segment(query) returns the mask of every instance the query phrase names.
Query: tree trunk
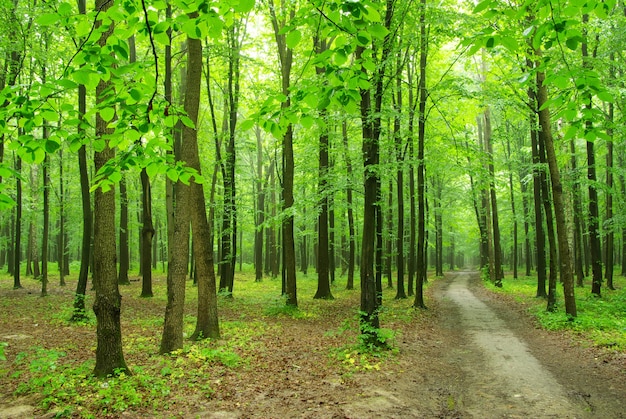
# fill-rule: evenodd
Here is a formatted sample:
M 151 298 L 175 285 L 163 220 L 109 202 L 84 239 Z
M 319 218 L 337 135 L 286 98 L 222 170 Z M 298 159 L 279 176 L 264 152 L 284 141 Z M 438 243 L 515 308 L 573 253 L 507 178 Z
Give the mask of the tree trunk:
M 169 256 L 167 285 L 167 302 L 165 313 L 163 333 L 159 350 L 161 354 L 170 353 L 183 347 L 183 336 L 185 289 L 185 284 L 188 271 L 191 216 L 192 206 L 192 194 L 190 185 L 185 185 L 180 180 L 172 185 L 173 204 L 171 237 L 168 241 Z M 190 90 L 189 75 L 199 70 L 191 68 L 190 39 L 187 39 L 188 59 L 186 70 L 184 98 L 184 108 L 188 116 L 193 119 L 193 109 L 197 111 L 199 94 L 194 98 L 193 90 Z M 175 151 L 176 161 L 188 163 L 185 159 L 185 148 L 175 142 Z M 181 134 L 182 138 L 181 143 L 186 141 L 189 136 L 196 136 L 195 130 L 183 124 Z
M 292 209 L 294 202 L 294 165 L 293 142 L 293 124 L 288 122 L 282 140 L 282 169 L 283 175 L 281 193 L 284 216 L 282 218 L 282 246 L 284 281 L 284 291 L 287 305 L 297 307 L 296 266 L 294 230 L 294 217 Z M 287 99 L 281 105 L 281 111 L 287 111 L 291 108 L 290 88 L 290 77 L 293 59 L 293 50 L 287 46 L 285 34 L 280 31 L 288 24 L 284 21 L 279 22 L 273 3 L 270 9 L 270 15 L 278 51 L 281 68 L 281 84 L 282 92 Z M 295 11 L 292 5 L 282 7 L 290 7 L 290 10 L 283 10 L 291 22 L 295 17 Z
M 420 50 L 418 92 L 419 96 L 418 101 L 418 134 L 417 175 L 418 219 L 417 244 L 416 277 L 416 291 L 413 306 L 417 308 L 426 308 L 423 293 L 423 285 L 426 279 L 425 236 L 425 178 L 424 151 L 426 116 L 426 102 L 427 98 L 426 81 L 427 52 L 426 23 L 425 19 L 426 7 L 426 0 L 420 0 L 419 24 L 420 32 Z
M 14 232 L 14 246 L 13 282 L 13 289 L 18 289 L 22 288 L 20 274 L 21 250 L 21 232 L 22 210 L 22 183 L 20 173 L 21 175 L 22 161 L 18 155 L 15 162 L 16 180 L 16 212 Z
M 589 211 L 588 229 L 590 249 L 590 256 L 592 272 L 592 286 L 591 293 L 599 297 L 601 295 L 602 279 L 602 253 L 600 235 L 600 221 L 598 197 L 595 152 L 595 144 L 593 140 L 586 140 L 587 162 L 587 177 L 589 182 L 588 191 L 588 213 Z M 584 40 L 581 44 L 583 67 L 587 69 L 592 68 L 589 59 L 586 28 L 589 17 L 585 13 L 582 18 Z M 590 114 L 593 109 L 591 93 L 585 91 L 583 98 L 585 104 L 585 108 Z M 587 118 L 585 121 L 585 134 L 589 133 L 593 128 L 593 124 L 592 120 Z
M 580 192 L 580 186 L 575 145 L 575 140 L 571 139 L 570 142 L 570 163 L 573 176 L 572 183 L 573 209 L 573 217 L 574 229 L 573 236 L 574 242 L 573 246 L 575 271 L 577 280 L 577 286 L 582 287 L 584 279 L 583 263 L 585 256 L 583 242 L 582 207 Z
M 260 282 L 263 277 L 263 243 L 264 229 L 263 225 L 265 221 L 265 187 L 263 179 L 263 143 L 260 129 L 257 125 L 255 131 L 257 142 L 257 159 L 256 164 L 257 168 L 255 222 L 255 234 L 254 249 L 255 281 Z
M 549 265 L 550 269 L 548 285 L 548 292 L 547 311 L 556 311 L 556 293 L 558 264 L 557 247 L 555 236 L 553 215 L 548 183 L 549 181 L 546 171 L 542 168 L 540 172 L 542 192 L 541 193 L 546 221 L 546 228 L 549 245 L 549 257 L 550 255 Z M 540 131 L 538 136 L 539 144 L 539 154 L 541 163 L 544 167 L 547 162 L 545 147 L 544 131 Z
M 494 264 L 494 284 L 498 287 L 502 287 L 503 272 L 502 269 L 502 255 L 499 222 L 499 218 L 495 185 L 495 177 L 491 122 L 490 108 L 488 106 L 484 112 L 484 137 L 488 159 L 488 164 L 490 184 L 489 189 L 490 193 L 491 219 L 492 223 Z
M 145 168 L 143 168 L 140 175 L 142 188 L 142 227 L 141 231 L 142 249 L 141 263 L 142 265 L 142 286 L 141 297 L 153 297 L 152 284 L 152 243 L 154 235 L 154 229 L 152 221 L 152 204 L 150 180 Z
M 49 227 L 49 218 L 50 214 L 49 201 L 49 189 L 50 185 L 49 168 L 49 158 L 46 154 L 42 167 L 43 175 L 43 224 L 42 245 L 41 260 L 42 264 L 41 275 L 41 296 L 46 296 L 48 293 L 47 289 L 48 283 L 48 249 Z M 44 127 L 43 132 L 43 138 L 48 139 L 48 131 L 47 127 Z
M 120 249 L 119 252 L 119 263 L 118 284 L 123 285 L 129 285 L 130 281 L 128 275 L 129 267 L 130 263 L 129 258 L 129 235 L 128 228 L 129 230 L 128 217 L 128 196 L 125 176 L 123 176 L 119 183 L 120 197 L 120 215 L 119 238 Z
M 540 162 L 539 145 L 539 135 L 537 127 L 536 110 L 533 110 L 530 115 L 533 168 L 533 180 L 534 202 L 536 252 L 537 278 L 537 286 L 536 297 L 547 297 L 546 287 L 547 275 L 545 243 L 545 233 L 543 225 L 543 218 L 542 207 L 543 201 L 542 196 Z M 529 89 L 528 94 L 531 103 L 537 103 L 536 95 L 533 89 Z
M 346 121 L 342 121 L 342 136 L 344 148 L 344 157 L 346 165 L 346 175 L 347 179 L 346 194 L 347 216 L 348 220 L 349 248 L 347 272 L 347 283 L 346 288 L 350 290 L 354 289 L 354 272 L 355 268 L 356 246 L 353 205 L 353 196 L 351 180 L 352 180 L 352 164 L 349 153 L 347 127 Z
M 80 179 L 82 219 L 83 223 L 81 247 L 81 261 L 73 307 L 72 321 L 82 321 L 86 319 L 85 298 L 89 272 L 91 251 L 93 218 L 91 207 L 90 189 L 87 162 L 87 157 L 86 146 L 82 145 L 78 151 L 78 155 Z M 78 86 L 78 103 L 79 117 L 82 121 L 86 112 L 86 88 L 83 84 Z M 86 0 L 79 0 L 78 5 L 79 13 L 86 14 Z M 84 129 L 81 124 L 78 129 L 78 133 L 84 135 Z
M 122 345 L 121 322 L 121 296 L 119 292 L 117 278 L 115 224 L 115 191 L 112 187 L 108 191 L 98 188 L 94 194 L 94 272 L 95 298 L 93 307 L 97 320 L 97 335 L 96 362 L 93 374 L 102 378 L 122 372 L 129 373 L 123 354 Z M 115 151 L 109 147 L 107 142 L 105 147 L 102 151 L 94 153 L 94 162 L 96 174 L 109 160 L 114 159 Z M 97 112 L 96 117 L 96 137 L 101 138 L 111 134 L 111 130 Z M 109 84 L 101 79 L 96 88 L 96 103 L 101 103 L 107 99 Z M 108 38 L 112 33 L 113 29 L 112 25 L 102 33 L 98 42 L 100 46 L 105 46 Z M 112 5 L 105 0 L 96 0 L 95 10 L 105 12 Z M 100 25 L 102 21 L 97 21 L 96 25 Z
M 606 185 L 607 191 L 605 201 L 606 210 L 605 211 L 605 222 L 610 225 L 606 233 L 605 240 L 605 276 L 607 289 L 615 290 L 613 283 L 614 255 L 613 204 L 613 189 L 614 185 L 613 178 L 613 128 L 608 128 L 607 133 L 611 139 L 607 143 L 606 168 Z M 608 122 L 610 127 L 612 127 L 614 118 L 614 107 L 613 103 L 608 103 Z
M 574 281 L 568 239 L 568 228 L 565 216 L 565 206 L 563 196 L 563 187 L 561 182 L 557 159 L 551 131 L 549 106 L 545 106 L 548 99 L 547 88 L 544 83 L 545 77 L 545 73 L 539 71 L 537 74 L 537 103 L 539 111 L 539 125 L 543 133 L 543 137 L 545 145 L 551 181 L 558 240 L 561 280 L 563 288 L 566 312 L 568 316 L 573 317 L 577 316 L 576 304 L 574 290 Z

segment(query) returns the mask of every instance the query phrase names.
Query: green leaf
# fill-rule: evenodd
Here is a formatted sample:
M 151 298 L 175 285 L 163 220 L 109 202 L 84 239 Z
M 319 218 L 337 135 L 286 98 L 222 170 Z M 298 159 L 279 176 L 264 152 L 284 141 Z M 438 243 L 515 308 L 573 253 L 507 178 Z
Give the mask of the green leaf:
M 611 93 L 607 91 L 600 91 L 597 93 L 597 97 L 601 100 L 605 102 L 612 103 L 614 102 L 614 99 Z
M 293 30 L 287 34 L 286 39 L 286 43 L 288 48 L 293 49 L 297 46 L 300 41 L 302 37 L 302 35 L 300 31 L 296 29 Z
M 101 118 L 106 122 L 110 122 L 113 118 L 115 115 L 115 108 L 109 107 L 105 107 L 107 108 L 100 109 L 99 113 Z
M 307 129 L 312 127 L 315 121 L 315 119 L 309 115 L 303 115 L 300 120 L 300 124 L 305 128 L 307 128 Z
M 382 40 L 389 34 L 389 30 L 385 27 L 379 23 L 375 23 L 377 24 L 373 24 L 369 29 L 370 34 L 371 33 L 372 37 Z
M 239 12 L 244 13 L 250 12 L 254 7 L 255 3 L 255 0 L 239 0 L 238 4 L 234 9 Z
M 189 128 L 195 128 L 195 124 L 194 123 L 188 116 L 182 115 L 180 118 L 181 122 L 186 126 Z
M 40 114 L 45 120 L 49 122 L 53 122 L 57 121 L 59 117 L 57 113 L 58 112 L 56 112 L 52 110 L 45 110 L 40 113 Z
M 37 24 L 41 25 L 42 26 L 50 26 L 56 24 L 60 19 L 60 18 L 59 14 L 55 13 L 44 13 L 39 16 L 36 20 Z
M 172 167 L 168 168 L 166 174 L 169 179 L 173 182 L 177 182 L 179 177 L 179 173 L 178 172 L 175 168 L 170 168 Z
M 56 141 L 49 139 L 48 139 L 45 144 L 45 151 L 50 154 L 56 152 L 60 147 L 60 143 Z
M 357 34 L 357 43 L 361 46 L 368 46 L 371 42 L 371 38 L 370 34 L 366 31 L 359 31 Z
M 492 7 L 493 3 L 493 0 L 484 0 L 476 5 L 474 9 L 472 10 L 472 14 L 477 14 L 487 9 L 488 8 Z
M 244 120 L 239 126 L 239 130 L 244 131 L 246 131 L 252 128 L 253 128 L 256 123 L 257 122 L 253 119 L 246 119 L 248 120 Z
M 575 50 L 579 47 L 578 46 L 580 39 L 577 37 L 571 37 L 566 40 L 566 46 L 571 50 Z
M 496 39 L 493 37 L 489 37 L 486 42 L 485 47 L 488 48 L 492 48 L 494 47 L 496 43 Z
M 58 12 L 61 16 L 68 17 L 72 15 L 73 13 L 73 8 L 71 4 L 66 2 L 62 2 L 59 6 L 58 8 Z

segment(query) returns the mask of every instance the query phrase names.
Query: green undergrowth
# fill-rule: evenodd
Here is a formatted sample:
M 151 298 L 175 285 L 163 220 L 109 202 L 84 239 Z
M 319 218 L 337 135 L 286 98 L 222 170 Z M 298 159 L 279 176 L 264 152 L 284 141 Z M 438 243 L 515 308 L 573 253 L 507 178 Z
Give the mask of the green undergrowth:
M 559 284 L 557 288 L 557 310 L 551 313 L 546 310 L 547 303 L 545 299 L 535 297 L 537 286 L 535 277 L 524 277 L 515 279 L 508 277 L 503 281 L 503 288 L 497 288 L 487 281 L 485 283 L 486 287 L 494 292 L 502 293 L 511 296 L 517 301 L 528 307 L 528 311 L 535 316 L 542 327 L 548 330 L 569 330 L 588 340 L 595 346 L 614 349 L 626 353 L 626 290 L 623 286 L 623 278 L 615 278 L 615 283 L 617 290 L 602 289 L 602 297 L 593 296 L 590 291 L 590 286 L 575 289 L 577 310 L 577 318 L 571 319 L 567 316 L 564 309 L 562 288 Z
M 159 350 L 166 297 L 165 276 L 155 272 L 153 286 L 154 298 L 139 298 L 141 284 L 134 275 L 130 285 L 121 286 L 123 352 L 130 371 L 103 379 L 93 378 L 96 324 L 92 309 L 94 296 L 89 285 L 85 303 L 86 320 L 77 323 L 69 321 L 72 314 L 76 279 L 69 275 L 67 287 L 59 287 L 55 278 L 51 281 L 48 297 L 39 297 L 39 281 L 29 277 L 22 278 L 23 289 L 13 291 L 11 277 L 0 277 L 0 322 L 5 332 L 0 340 L 0 385 L 16 396 L 35 396 L 39 402 L 38 411 L 61 417 L 119 417 L 123 412 L 147 416 L 154 412 L 171 412 L 175 417 L 179 409 L 214 398 L 221 390 L 220 383 L 246 374 L 259 366 L 259 362 L 272 362 L 281 350 L 311 352 L 313 359 L 319 349 L 329 357 L 327 367 L 346 375 L 382 370 L 398 351 L 396 341 L 402 328 L 414 327 L 422 311 L 411 308 L 413 298 L 394 300 L 395 290 L 384 289 L 384 304 L 379 313 L 382 328 L 370 331 L 378 345 L 363 337 L 358 321 L 359 290 L 345 290 L 345 277 L 339 277 L 331 287 L 334 300 L 314 299 L 317 285 L 316 275 L 298 275 L 298 307 L 288 307 L 281 295 L 281 279 L 265 278 L 260 282 L 255 282 L 253 269 L 237 273 L 233 295 L 217 295 L 221 339 L 189 340 L 195 329 L 197 297 L 197 289 L 191 280 L 186 283 L 186 307 L 184 321 L 184 348 L 169 355 L 159 355 Z M 282 348 L 276 344 L 287 334 L 285 342 L 291 345 L 302 337 L 311 340 L 299 347 Z M 302 324 L 307 330 L 299 331 Z

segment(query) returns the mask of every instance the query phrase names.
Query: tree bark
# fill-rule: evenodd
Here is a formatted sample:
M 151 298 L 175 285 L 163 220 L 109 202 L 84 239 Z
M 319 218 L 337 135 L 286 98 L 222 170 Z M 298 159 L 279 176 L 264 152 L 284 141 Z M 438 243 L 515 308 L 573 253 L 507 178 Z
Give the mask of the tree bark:
M 94 194 L 94 272 L 95 297 L 93 308 L 97 321 L 97 335 L 96 362 L 93 373 L 98 377 L 106 377 L 110 375 L 116 375 L 121 372 L 130 373 L 124 358 L 122 347 L 121 318 L 121 296 L 119 292 L 117 278 L 115 226 L 115 190 L 111 187 L 108 191 L 98 188 Z M 94 162 L 96 174 L 109 160 L 114 159 L 115 151 L 108 146 L 108 141 L 103 151 L 94 153 Z M 104 137 L 112 132 L 98 112 L 96 118 L 96 138 Z M 101 79 L 96 88 L 96 104 L 105 101 L 109 84 Z M 104 46 L 113 30 L 112 24 L 102 33 L 98 42 L 100 46 Z M 95 11 L 107 11 L 111 5 L 107 0 L 96 0 Z M 96 25 L 100 25 L 102 21 L 98 21 Z
M 346 199 L 348 224 L 349 244 L 348 262 L 347 271 L 347 283 L 346 288 L 350 290 L 354 289 L 354 272 L 355 268 L 356 246 L 354 219 L 352 182 L 351 184 L 353 170 L 352 169 L 352 164 L 349 153 L 348 140 L 347 125 L 346 121 L 342 121 L 342 136 L 344 148 L 344 156 L 346 167 L 347 186 L 346 187 Z
M 153 297 L 152 284 L 152 243 L 154 235 L 154 229 L 152 219 L 152 204 L 150 180 L 144 167 L 140 174 L 142 189 L 142 228 L 141 232 L 142 248 L 141 265 L 142 263 L 142 286 L 141 297 Z
M 544 83 L 545 77 L 545 73 L 539 71 L 537 74 L 537 103 L 539 111 L 539 123 L 540 127 L 543 132 L 547 158 L 550 174 L 556 223 L 559 252 L 559 259 L 561 267 L 560 275 L 563 286 L 565 305 L 567 315 L 573 318 L 577 316 L 576 304 L 574 290 L 574 281 L 571 258 L 567 234 L 568 234 L 568 228 L 565 216 L 565 206 L 563 196 L 563 187 L 561 182 L 557 159 L 552 136 L 550 121 L 550 111 L 549 107 L 545 105 L 548 100 L 547 88 Z
M 426 279 L 425 234 L 425 173 L 424 154 L 427 92 L 426 85 L 427 47 L 425 12 L 426 14 L 426 0 L 420 0 L 419 24 L 420 32 L 420 48 L 418 94 L 418 128 L 417 173 L 418 221 L 417 241 L 416 280 L 416 291 L 413 306 L 417 308 L 426 308 L 423 292 L 423 285 Z
M 123 285 L 129 285 L 130 281 L 128 275 L 129 267 L 130 263 L 129 258 L 129 235 L 128 228 L 129 230 L 128 215 L 128 196 L 125 176 L 124 174 L 119 184 L 120 198 L 120 215 L 119 238 L 119 243 L 120 247 L 119 252 L 119 263 L 118 284 Z

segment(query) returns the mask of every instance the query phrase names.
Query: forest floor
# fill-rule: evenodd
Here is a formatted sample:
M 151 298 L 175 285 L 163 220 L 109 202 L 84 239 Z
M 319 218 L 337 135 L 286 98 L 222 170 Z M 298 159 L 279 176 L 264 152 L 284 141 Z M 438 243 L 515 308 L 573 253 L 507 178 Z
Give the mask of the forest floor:
M 13 291 L 3 280 L 0 289 L 0 342 L 6 342 L 6 361 L 0 361 L 0 418 L 56 417 L 66 413 L 74 417 L 189 418 L 620 418 L 626 418 L 626 354 L 592 346 L 572 333 L 546 331 L 539 328 L 523 304 L 507 296 L 485 290 L 476 272 L 448 272 L 444 279 L 431 280 L 426 291 L 428 310 L 410 310 L 410 300 L 394 300 L 395 291 L 385 290 L 386 309 L 381 316 L 383 326 L 395 330 L 394 352 L 380 358 L 361 354 L 349 343 L 355 340 L 357 329 L 348 319 L 355 319 L 359 291 L 333 290 L 336 301 L 313 301 L 300 293 L 301 311 L 295 314 L 280 311 L 281 299 L 270 311 L 254 304 L 263 302 L 250 298 L 220 299 L 220 314 L 227 346 L 201 346 L 205 352 L 188 347 L 183 354 L 170 360 L 156 354 L 162 322 L 164 298 L 138 299 L 138 282 L 122 290 L 124 301 L 123 323 L 126 359 L 134 374 L 148 384 L 133 384 L 144 389 L 137 402 L 116 399 L 108 385 L 135 394 L 119 380 L 87 384 L 83 374 L 93 367 L 94 325 L 70 326 L 54 313 L 71 292 L 70 286 L 43 300 L 34 287 Z M 45 368 L 48 374 L 63 375 L 63 380 L 48 378 L 38 373 Z M 232 364 L 223 354 L 237 354 Z M 207 354 L 221 355 L 219 363 Z M 48 400 L 47 409 L 42 409 L 42 400 Z M 179 364 L 186 369 L 179 374 Z

